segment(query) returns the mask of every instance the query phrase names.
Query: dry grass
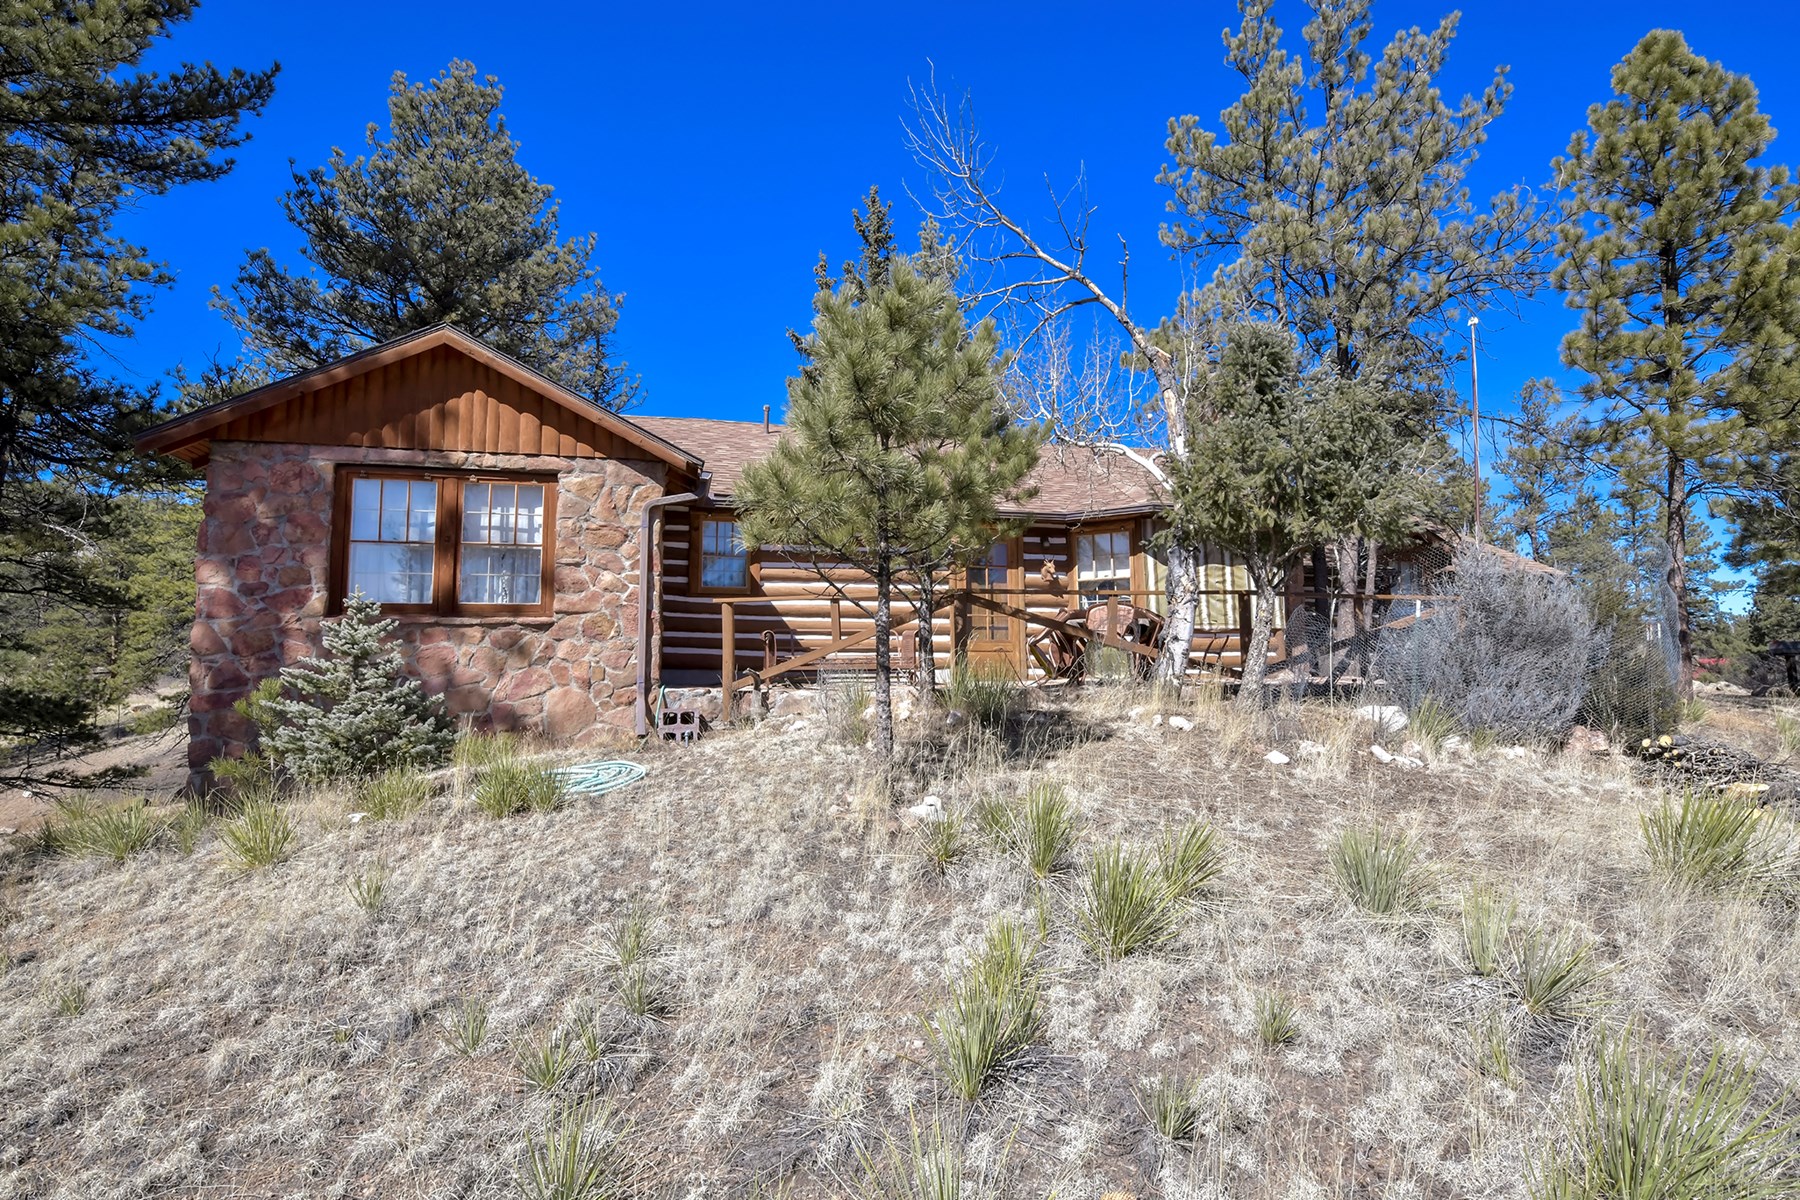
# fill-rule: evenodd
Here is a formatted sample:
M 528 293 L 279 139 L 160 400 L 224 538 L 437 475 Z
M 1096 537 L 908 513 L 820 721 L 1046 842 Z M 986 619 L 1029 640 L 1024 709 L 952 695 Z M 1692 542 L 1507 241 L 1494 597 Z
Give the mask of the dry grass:
M 1078 818 L 1074 863 L 1117 841 L 1152 852 L 1167 832 L 1210 821 L 1220 853 L 1205 902 L 1181 905 L 1167 940 L 1107 963 L 1084 947 L 1075 915 L 1081 871 L 1042 880 L 976 836 L 939 871 L 924 869 L 915 835 L 869 805 L 864 753 L 787 718 L 692 745 L 634 751 L 650 773 L 633 789 L 495 821 L 472 806 L 473 768 L 413 813 L 349 825 L 343 796 L 284 804 L 298 832 L 283 861 L 240 872 L 214 825 L 198 831 L 191 856 L 164 839 L 124 860 L 12 856 L 0 894 L 15 915 L 0 936 L 0 1194 L 60 1197 L 167 1195 L 512 1196 L 555 1163 L 619 1162 L 640 1196 L 908 1194 L 949 1162 L 984 1195 L 1072 1197 L 1518 1197 L 1568 1122 L 1582 1065 L 1602 1032 L 1632 1024 L 1637 1040 L 1678 1062 L 1722 1043 L 1756 1066 L 1763 1093 L 1800 1083 L 1800 940 L 1792 910 L 1749 894 L 1679 888 L 1651 870 L 1638 819 L 1657 804 L 1607 760 L 1485 758 L 1406 773 L 1372 763 L 1332 711 L 1290 713 L 1329 754 L 1269 768 L 1269 727 L 1184 699 L 1193 732 L 1126 721 L 1119 688 L 1083 711 L 1053 754 L 1009 755 L 1000 741 L 897 798 L 914 804 L 927 786 L 966 814 L 982 794 L 1021 796 L 1033 782 L 1060 783 Z M 1004 920 L 1032 936 L 1042 1031 L 965 1105 L 943 1080 L 922 1026 Z M 1517 937 L 1541 929 L 1550 985 L 1560 947 L 1583 947 L 1606 976 L 1548 1030 L 1525 1025 L 1509 955 L 1486 977 L 1471 970 L 1459 899 L 1484 881 L 1501 882 Z M 1401 922 L 1371 919 L 1345 902 L 1328 864 L 1342 829 L 1405 829 L 1436 881 L 1424 908 Z M 667 1002 L 641 1016 L 627 988 L 629 962 L 647 963 Z M 1180 1140 L 1155 1135 L 1148 1109 L 1160 1089 L 1181 1100 Z M 359 909 L 356 882 L 385 861 L 379 919 Z M 1291 1002 L 1299 1036 L 1270 1038 L 1271 1008 Z

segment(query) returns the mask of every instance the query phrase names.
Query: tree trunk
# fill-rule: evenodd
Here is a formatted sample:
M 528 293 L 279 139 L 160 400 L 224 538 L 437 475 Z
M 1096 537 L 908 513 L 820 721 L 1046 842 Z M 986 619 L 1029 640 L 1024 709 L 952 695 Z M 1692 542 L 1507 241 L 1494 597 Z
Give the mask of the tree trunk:
M 1249 644 L 1243 651 L 1241 663 L 1241 681 L 1235 704 L 1240 709 L 1255 710 L 1262 708 L 1264 684 L 1267 668 L 1267 656 L 1273 629 L 1273 620 L 1279 600 L 1279 594 L 1274 584 L 1277 572 L 1269 569 L 1251 569 L 1252 581 L 1256 591 L 1253 608 Z
M 874 617 L 875 636 L 875 681 L 874 698 L 876 713 L 875 737 L 877 748 L 884 762 L 892 761 L 894 745 L 892 694 L 892 670 L 890 641 L 892 625 L 891 595 L 892 591 L 892 564 L 884 557 L 879 561 L 876 571 L 877 596 Z
M 1184 547 L 1171 544 L 1168 548 L 1167 611 L 1164 627 L 1164 638 L 1155 667 L 1156 682 L 1179 688 L 1185 680 L 1194 628 L 1198 595 L 1197 557 Z
M 1684 461 L 1673 449 L 1668 452 L 1665 505 L 1667 553 L 1667 587 L 1672 595 L 1679 660 L 1678 691 L 1684 699 L 1692 699 L 1694 671 L 1690 617 L 1687 605 L 1686 557 L 1686 536 L 1688 497 Z

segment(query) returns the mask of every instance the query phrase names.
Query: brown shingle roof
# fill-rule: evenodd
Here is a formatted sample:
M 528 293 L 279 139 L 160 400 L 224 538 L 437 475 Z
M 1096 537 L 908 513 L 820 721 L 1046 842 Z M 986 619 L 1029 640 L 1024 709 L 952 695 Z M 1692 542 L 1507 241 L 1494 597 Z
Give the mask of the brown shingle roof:
M 1122 453 L 1061 446 L 1046 446 L 1027 482 L 1037 490 L 1034 497 L 1020 504 L 1001 507 L 1004 514 L 1065 518 L 1069 520 L 1160 507 L 1165 503 L 1151 473 Z M 762 423 L 688 417 L 632 416 L 633 423 L 701 459 L 711 478 L 711 496 L 722 498 L 732 495 L 746 465 L 771 453 L 786 427 L 772 423 L 766 433 Z

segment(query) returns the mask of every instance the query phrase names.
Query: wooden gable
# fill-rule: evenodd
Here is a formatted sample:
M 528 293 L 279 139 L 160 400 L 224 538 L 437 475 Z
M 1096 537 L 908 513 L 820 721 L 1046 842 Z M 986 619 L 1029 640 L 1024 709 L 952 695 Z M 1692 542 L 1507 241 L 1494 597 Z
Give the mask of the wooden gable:
M 591 458 L 659 459 L 690 471 L 699 467 L 686 452 L 555 384 L 453 329 L 441 328 L 407 338 L 186 415 L 152 429 L 138 439 L 139 450 L 167 454 L 195 464 L 204 463 L 212 440 Z

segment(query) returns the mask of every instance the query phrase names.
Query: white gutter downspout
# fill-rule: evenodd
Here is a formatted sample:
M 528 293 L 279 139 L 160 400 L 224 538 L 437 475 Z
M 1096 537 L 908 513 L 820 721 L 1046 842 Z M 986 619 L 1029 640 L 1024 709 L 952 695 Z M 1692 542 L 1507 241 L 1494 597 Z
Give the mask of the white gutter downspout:
M 658 498 L 647 503 L 642 512 L 639 544 L 640 552 L 640 599 L 638 619 L 635 730 L 638 737 L 648 735 L 648 703 L 649 663 L 652 597 L 657 593 L 658 557 L 660 546 L 652 542 L 652 525 L 655 514 L 664 507 L 700 500 L 700 496 L 692 491 Z

